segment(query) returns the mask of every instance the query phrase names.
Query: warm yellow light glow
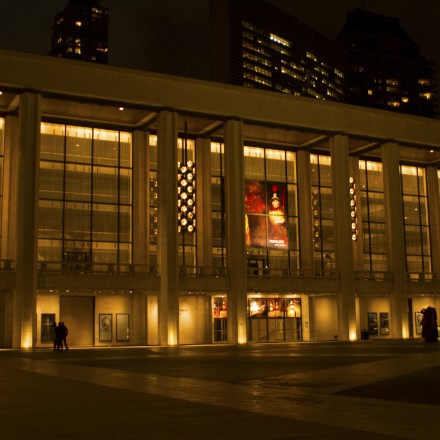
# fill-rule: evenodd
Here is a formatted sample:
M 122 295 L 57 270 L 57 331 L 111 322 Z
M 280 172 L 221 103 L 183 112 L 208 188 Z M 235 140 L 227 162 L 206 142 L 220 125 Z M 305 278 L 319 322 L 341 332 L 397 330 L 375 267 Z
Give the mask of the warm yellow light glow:
M 246 325 L 242 322 L 240 322 L 238 332 L 238 344 L 245 344 L 247 343 L 246 332 Z
M 168 339 L 168 345 L 171 346 L 176 346 L 177 344 L 177 338 L 176 334 L 174 330 L 169 330 Z
M 32 348 L 32 335 L 28 332 L 24 332 L 23 336 L 22 334 L 21 348 L 25 349 L 29 349 Z

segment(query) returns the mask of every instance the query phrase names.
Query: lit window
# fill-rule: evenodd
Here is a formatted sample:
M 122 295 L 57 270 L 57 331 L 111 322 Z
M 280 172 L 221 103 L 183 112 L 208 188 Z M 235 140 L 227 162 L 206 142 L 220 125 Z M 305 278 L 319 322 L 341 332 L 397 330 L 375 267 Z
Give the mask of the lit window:
M 393 101 L 388 101 L 388 106 L 393 107 L 398 107 L 400 106 L 400 102 L 399 101 L 391 100 Z
M 270 35 L 270 39 L 275 42 L 284 46 L 289 47 L 291 46 L 291 43 L 289 41 L 282 38 L 272 33 Z
M 344 78 L 344 74 L 339 70 L 335 68 L 334 71 L 335 74 L 341 78 Z
M 396 79 L 386 79 L 386 84 L 391 86 L 398 87 L 399 85 L 399 81 Z
M 76 21 L 75 24 L 76 26 L 81 27 L 82 26 L 82 22 L 80 21 Z
M 318 58 L 312 53 L 307 51 L 306 53 L 306 57 L 313 60 L 313 61 L 318 62 Z
M 425 86 L 429 86 L 431 85 L 431 81 L 428 79 L 419 79 L 418 82 L 419 85 Z
M 419 96 L 424 99 L 429 100 L 431 100 L 432 96 L 432 93 L 428 92 L 426 93 L 421 93 Z
M 372 96 L 373 94 L 373 90 L 370 89 L 369 88 L 367 92 L 369 96 Z
M 407 97 L 402 97 L 401 100 L 403 103 L 408 103 L 409 102 L 409 98 Z

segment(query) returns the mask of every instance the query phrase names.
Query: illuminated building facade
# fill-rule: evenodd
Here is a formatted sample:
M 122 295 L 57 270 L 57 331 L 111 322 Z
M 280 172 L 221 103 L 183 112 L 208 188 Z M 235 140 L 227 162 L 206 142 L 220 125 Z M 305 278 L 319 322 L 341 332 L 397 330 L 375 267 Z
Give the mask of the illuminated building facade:
M 420 54 L 419 47 L 401 27 L 398 19 L 379 15 L 357 8 L 347 15 L 347 20 L 339 34 L 337 40 L 346 50 L 349 68 L 347 76 L 349 91 L 349 102 L 358 105 L 430 117 L 435 117 L 438 105 L 436 77 L 436 65 Z
M 100 0 L 70 0 L 65 9 L 56 16 L 52 29 L 51 42 L 51 47 L 49 55 L 53 56 L 99 63 L 107 64 L 108 60 L 108 8 L 100 7 Z
M 212 0 L 211 5 L 211 48 L 212 80 L 253 88 L 276 91 L 291 95 L 311 97 L 324 100 L 341 101 L 346 100 L 344 52 L 330 40 L 315 30 L 291 16 L 261 0 Z
M 370 338 L 421 338 L 420 318 L 423 307 L 440 307 L 440 121 L 325 101 L 69 60 L 0 50 L 0 190 L 0 346 L 5 347 L 51 347 L 50 322 L 64 321 L 69 329 L 69 346 L 161 345 L 342 340 L 359 340 L 366 331 Z

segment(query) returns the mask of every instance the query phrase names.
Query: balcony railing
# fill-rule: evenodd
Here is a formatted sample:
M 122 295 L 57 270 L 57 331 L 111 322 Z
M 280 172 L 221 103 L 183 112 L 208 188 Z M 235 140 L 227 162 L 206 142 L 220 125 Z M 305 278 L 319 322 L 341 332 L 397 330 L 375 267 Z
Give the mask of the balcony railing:
M 419 282 L 431 282 L 435 281 L 440 280 L 440 273 L 422 272 L 408 272 L 407 275 L 407 279 L 408 281 Z
M 355 280 L 366 281 L 389 281 L 393 279 L 392 274 L 392 273 L 384 271 L 355 271 Z
M 310 279 L 330 279 L 335 280 L 340 279 L 340 275 L 339 271 L 333 270 L 322 271 L 310 270 L 299 269 L 279 268 L 267 268 L 247 267 L 247 276 L 251 278 L 294 278 L 303 279 L 301 278 Z
M 135 274 L 155 276 L 158 275 L 158 269 L 156 265 L 116 263 L 94 263 L 72 262 L 48 261 L 40 261 L 38 264 L 38 271 L 41 273 L 67 273 L 90 274 L 132 275 Z

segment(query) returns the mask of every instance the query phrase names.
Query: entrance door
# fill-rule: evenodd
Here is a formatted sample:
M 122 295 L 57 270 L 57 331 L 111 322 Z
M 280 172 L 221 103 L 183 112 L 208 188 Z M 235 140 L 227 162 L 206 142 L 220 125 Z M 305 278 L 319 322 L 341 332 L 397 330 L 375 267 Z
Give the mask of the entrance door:
M 214 297 L 212 300 L 212 306 L 213 328 L 213 342 L 225 342 L 228 340 L 227 329 L 227 316 L 228 318 L 227 309 L 227 298 L 224 296 L 220 297 Z
M 94 297 L 60 296 L 60 317 L 59 321 L 64 322 L 68 328 L 69 334 L 68 332 L 67 342 L 69 346 L 89 346 L 94 345 Z

